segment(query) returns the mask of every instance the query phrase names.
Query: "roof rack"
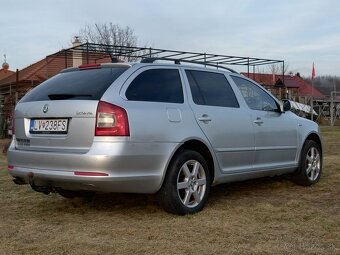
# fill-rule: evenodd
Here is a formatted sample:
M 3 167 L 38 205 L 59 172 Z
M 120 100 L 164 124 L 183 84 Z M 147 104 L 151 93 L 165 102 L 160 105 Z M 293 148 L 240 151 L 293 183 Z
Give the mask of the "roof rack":
M 155 48 L 113 45 L 88 43 L 83 44 L 62 50 L 54 54 L 47 56 L 47 60 L 50 58 L 63 58 L 65 63 L 65 68 L 69 67 L 72 62 L 72 59 L 82 59 L 82 64 L 97 63 L 101 63 L 105 60 L 115 58 L 129 62 L 134 62 L 150 58 L 172 59 L 172 61 L 178 60 L 180 62 L 185 62 L 197 64 L 203 65 L 202 64 L 226 69 L 232 65 L 243 66 L 247 66 L 247 73 L 250 74 L 250 68 L 253 68 L 252 72 L 255 73 L 255 66 L 277 64 L 282 66 L 282 76 L 284 73 L 284 61 L 275 59 L 264 59 L 260 58 L 213 54 L 172 50 Z
M 173 61 L 174 61 L 175 64 L 181 64 L 181 62 L 188 63 L 196 64 L 201 65 L 215 67 L 218 69 L 221 68 L 229 71 L 233 73 L 239 73 L 234 70 L 230 68 L 223 66 L 219 66 L 217 62 L 217 64 L 212 64 L 208 62 L 197 61 L 189 60 L 185 60 L 170 58 L 165 58 L 159 57 L 161 58 L 146 58 L 141 60 L 141 63 L 153 63 L 158 60 Z

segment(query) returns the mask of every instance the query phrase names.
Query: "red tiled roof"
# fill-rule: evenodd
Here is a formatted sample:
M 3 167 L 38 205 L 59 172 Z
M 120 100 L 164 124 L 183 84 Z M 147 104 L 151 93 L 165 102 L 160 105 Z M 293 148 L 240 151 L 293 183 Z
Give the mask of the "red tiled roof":
M 48 62 L 45 58 L 41 60 L 24 68 L 20 70 L 19 71 L 19 81 L 36 81 L 40 82 L 46 80 L 47 78 L 52 76 L 64 68 L 64 67 L 58 65 L 59 67 L 52 71 L 49 77 L 46 67 L 53 61 L 56 59 L 52 59 Z M 12 84 L 16 82 L 16 75 L 15 73 L 11 75 L 4 79 L 0 80 L 0 85 L 11 84 L 12 82 Z
M 280 79 L 281 81 L 283 80 L 283 76 L 281 75 L 272 74 L 252 73 L 242 73 L 245 76 L 251 79 L 252 79 L 262 85 L 269 86 L 274 86 L 276 82 Z M 289 88 L 299 88 L 299 83 L 294 77 L 296 76 L 284 75 L 284 82 L 286 87 Z
M 72 57 L 63 58 L 63 57 L 54 56 L 52 57 L 47 57 L 43 59 L 20 70 L 19 71 L 19 81 L 34 82 L 41 82 L 55 75 L 67 67 L 73 67 L 73 61 Z M 8 84 L 12 84 L 16 82 L 16 76 L 15 71 L 8 76 L 0 80 L 0 86 Z M 104 63 L 111 62 L 111 58 L 107 54 L 103 54 L 105 55 L 100 59 L 96 60 L 96 63 Z M 86 63 L 86 59 L 83 55 L 83 63 Z
M 0 80 L 1 80 L 15 73 L 16 72 L 14 72 L 10 70 L 8 70 L 0 69 Z
M 313 97 L 319 98 L 321 98 L 319 99 L 327 97 L 316 88 L 311 85 L 300 77 L 296 77 L 300 79 L 300 85 L 301 83 L 299 90 L 299 94 L 302 96 L 309 96 L 313 95 Z
M 284 75 L 284 85 L 288 88 L 298 88 L 300 97 L 301 96 L 310 96 L 312 95 L 317 98 L 325 98 L 325 95 L 324 95 L 316 88 L 304 80 L 299 76 Z M 245 76 L 253 80 L 262 85 L 269 86 L 274 86 L 276 82 L 280 79 L 282 81 L 283 76 L 281 75 L 266 74 L 254 73 L 242 73 Z

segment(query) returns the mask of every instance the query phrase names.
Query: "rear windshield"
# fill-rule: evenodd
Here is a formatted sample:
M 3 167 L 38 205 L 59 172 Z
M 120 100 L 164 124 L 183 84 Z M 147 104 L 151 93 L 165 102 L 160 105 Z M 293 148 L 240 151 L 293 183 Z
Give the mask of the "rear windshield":
M 83 70 L 60 73 L 42 83 L 35 88 L 22 98 L 21 102 L 23 102 L 53 100 L 66 100 L 70 99 L 83 100 L 99 100 L 108 88 L 128 67 L 117 67 L 113 68 L 106 68 L 87 70 Z

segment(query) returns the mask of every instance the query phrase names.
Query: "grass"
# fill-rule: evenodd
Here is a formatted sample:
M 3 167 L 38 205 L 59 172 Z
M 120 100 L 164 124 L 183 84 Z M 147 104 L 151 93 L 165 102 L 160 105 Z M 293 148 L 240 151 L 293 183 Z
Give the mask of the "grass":
M 158 205 L 154 196 L 123 194 L 97 195 L 92 202 L 80 199 L 68 200 L 54 194 L 46 195 L 34 192 L 27 185 L 19 186 L 12 183 L 6 169 L 7 164 L 5 156 L 0 156 L 0 254 L 162 254 L 314 254 L 340 254 L 340 128 L 321 128 L 324 139 L 324 170 L 321 182 L 311 187 L 299 187 L 283 177 L 261 179 L 217 186 L 213 188 L 208 202 L 204 210 L 198 214 L 181 217 L 165 213 Z

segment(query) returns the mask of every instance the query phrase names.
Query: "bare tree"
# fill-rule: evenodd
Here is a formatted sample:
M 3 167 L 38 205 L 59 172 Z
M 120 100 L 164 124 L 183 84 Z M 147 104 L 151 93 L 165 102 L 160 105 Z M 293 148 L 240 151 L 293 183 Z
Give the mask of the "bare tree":
M 124 28 L 116 24 L 110 23 L 106 23 L 102 24 L 96 24 L 93 26 L 86 25 L 83 29 L 80 30 L 80 37 L 82 41 L 91 43 L 108 45 L 125 46 L 130 47 L 137 46 L 137 37 L 134 33 L 133 29 L 128 26 Z
M 137 59 L 141 55 L 145 54 L 145 50 L 138 50 L 134 47 L 137 47 L 138 39 L 134 33 L 133 29 L 128 26 L 122 27 L 116 24 L 110 23 L 104 23 L 102 24 L 94 24 L 93 26 L 87 25 L 79 31 L 80 39 L 83 43 L 87 42 L 89 43 L 98 44 L 97 48 L 98 47 L 104 50 L 108 53 L 113 57 L 118 57 L 123 60 L 128 61 L 133 61 Z M 147 48 L 144 45 L 143 48 Z
M 285 62 L 284 68 L 283 70 L 283 65 L 281 64 L 272 64 L 269 66 L 268 67 L 270 73 L 272 74 L 279 75 L 286 74 L 288 71 L 289 65 L 286 63 Z
M 336 76 L 326 75 L 322 75 L 315 77 L 312 81 L 312 78 L 310 77 L 304 77 L 302 78 L 311 84 L 313 81 L 313 86 L 317 88 L 319 90 L 325 95 L 330 95 L 332 91 L 339 91 L 340 89 L 340 77 Z

